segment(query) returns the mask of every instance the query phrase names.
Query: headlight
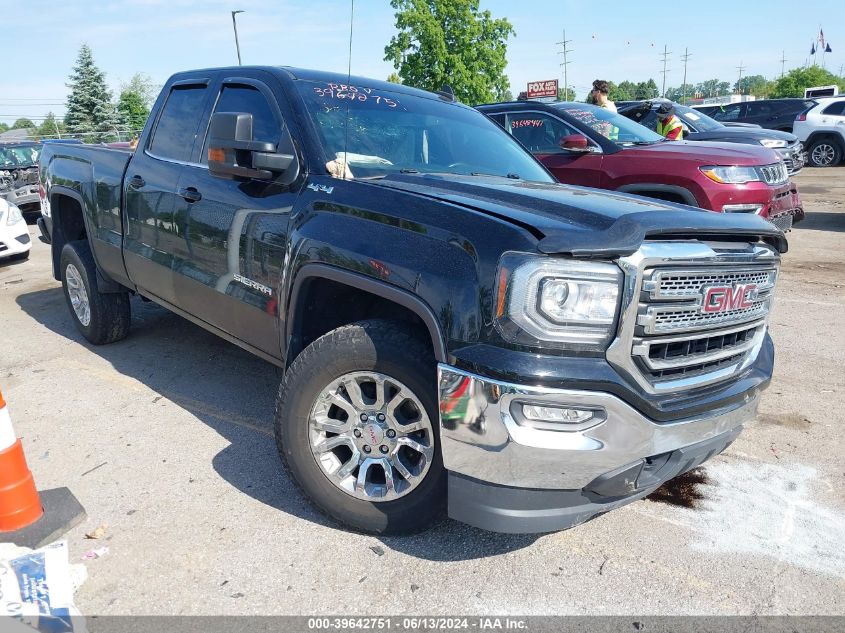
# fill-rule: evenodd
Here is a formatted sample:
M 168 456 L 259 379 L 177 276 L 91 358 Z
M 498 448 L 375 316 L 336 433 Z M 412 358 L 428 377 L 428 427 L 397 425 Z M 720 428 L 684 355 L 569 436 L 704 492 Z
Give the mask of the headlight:
M 700 167 L 701 172 L 712 180 L 718 183 L 729 184 L 743 184 L 749 182 L 759 181 L 760 179 L 754 167 L 738 166 L 709 166 L 705 167 Z
M 764 146 L 770 148 L 783 148 L 787 146 L 787 141 L 780 139 L 763 139 L 759 142 Z
M 499 268 L 496 309 L 496 322 L 503 337 L 511 342 L 529 345 L 542 345 L 550 343 L 558 347 L 577 349 L 603 350 L 614 336 L 622 273 L 618 267 L 612 264 L 511 254 L 502 257 Z
M 16 224 L 24 220 L 19 208 L 16 205 L 9 203 L 9 210 L 7 215 L 6 224 L 9 226 Z

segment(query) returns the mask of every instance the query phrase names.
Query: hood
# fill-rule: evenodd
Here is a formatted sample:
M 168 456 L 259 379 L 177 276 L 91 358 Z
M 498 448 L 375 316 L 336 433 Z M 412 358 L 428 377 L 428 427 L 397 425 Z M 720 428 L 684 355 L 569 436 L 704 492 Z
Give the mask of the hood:
M 716 130 L 708 131 L 703 131 L 694 133 L 695 137 L 705 140 L 716 139 L 729 139 L 733 141 L 746 142 L 758 142 L 763 139 L 768 139 L 785 140 L 787 144 L 791 144 L 797 141 L 797 137 L 790 133 L 777 130 L 772 130 L 760 128 L 738 127 L 729 127 L 725 126 Z
M 650 158 L 657 158 L 661 160 L 678 160 L 691 161 L 698 165 L 730 165 L 753 166 L 765 165 L 775 163 L 780 160 L 780 156 L 772 150 L 761 146 L 732 144 L 728 145 L 716 142 L 700 141 L 666 141 L 648 145 L 628 147 L 623 149 L 623 156 Z
M 538 250 L 548 254 L 567 254 L 584 258 L 606 258 L 630 255 L 648 238 L 680 237 L 685 239 L 734 238 L 765 241 L 781 252 L 787 252 L 787 242 L 782 232 L 770 223 L 755 215 L 741 214 L 719 214 L 692 207 L 632 195 L 554 183 L 538 183 L 491 176 L 465 176 L 450 174 L 399 174 L 368 182 L 378 186 L 404 191 L 451 203 L 509 221 L 530 231 L 539 239 Z

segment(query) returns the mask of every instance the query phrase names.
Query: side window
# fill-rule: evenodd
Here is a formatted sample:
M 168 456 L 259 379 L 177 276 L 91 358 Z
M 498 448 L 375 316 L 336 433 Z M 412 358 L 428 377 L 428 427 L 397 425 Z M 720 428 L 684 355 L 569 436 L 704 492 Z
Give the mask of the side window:
M 738 119 L 740 115 L 740 110 L 741 104 L 732 104 L 717 108 L 711 116 L 718 121 L 733 121 Z
M 202 113 L 207 92 L 207 85 L 180 85 L 172 88 L 164 105 L 149 147 L 150 152 L 162 158 L 184 161 L 189 161 L 196 136 L 197 119 Z
M 556 118 L 537 112 L 531 113 L 521 113 L 507 114 L 505 129 L 531 151 L 546 153 L 561 151 L 559 140 L 563 137 L 574 134 L 580 134 L 574 128 Z
M 245 112 L 253 115 L 253 140 L 278 144 L 281 134 L 281 128 L 266 97 L 256 88 L 248 85 L 224 85 L 213 112 Z
M 822 114 L 829 115 L 843 115 L 845 112 L 845 100 L 841 100 L 828 105 L 822 112 Z
M 642 119 L 638 121 L 639 124 L 644 126 L 651 130 L 656 132 L 657 124 L 657 118 L 655 110 L 650 110 Z
M 746 116 L 767 116 L 772 114 L 777 109 L 768 103 L 760 103 L 752 102 L 747 104 L 747 112 Z

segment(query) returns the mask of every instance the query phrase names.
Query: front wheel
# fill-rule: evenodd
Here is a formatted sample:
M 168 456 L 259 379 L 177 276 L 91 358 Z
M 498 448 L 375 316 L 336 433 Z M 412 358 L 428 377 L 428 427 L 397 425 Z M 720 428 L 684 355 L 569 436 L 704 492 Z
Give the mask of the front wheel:
M 98 290 L 96 279 L 96 266 L 87 241 L 80 240 L 65 244 L 62 250 L 60 262 L 62 284 L 67 303 L 76 326 L 82 335 L 90 342 L 97 345 L 115 342 L 128 336 L 130 321 L 130 309 L 128 292 L 102 293 Z
M 829 167 L 837 165 L 841 161 L 843 154 L 842 146 L 834 140 L 827 138 L 823 138 L 813 142 L 810 146 L 807 151 L 809 163 L 815 167 Z
M 439 451 L 435 364 L 431 352 L 405 328 L 392 322 L 373 320 L 337 328 L 310 344 L 289 367 L 280 388 L 276 406 L 275 429 L 280 456 L 297 484 L 317 507 L 344 525 L 363 532 L 382 534 L 414 532 L 425 528 L 444 514 L 446 495 L 446 474 Z

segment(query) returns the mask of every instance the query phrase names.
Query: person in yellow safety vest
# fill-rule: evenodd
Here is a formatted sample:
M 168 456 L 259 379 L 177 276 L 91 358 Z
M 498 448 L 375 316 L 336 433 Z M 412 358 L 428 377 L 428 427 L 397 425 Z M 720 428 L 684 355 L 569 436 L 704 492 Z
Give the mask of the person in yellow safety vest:
M 657 120 L 657 125 L 656 129 L 657 133 L 669 140 L 683 140 L 683 125 L 679 118 L 674 114 L 675 110 L 673 105 L 669 103 L 665 103 L 660 105 L 656 112 Z

